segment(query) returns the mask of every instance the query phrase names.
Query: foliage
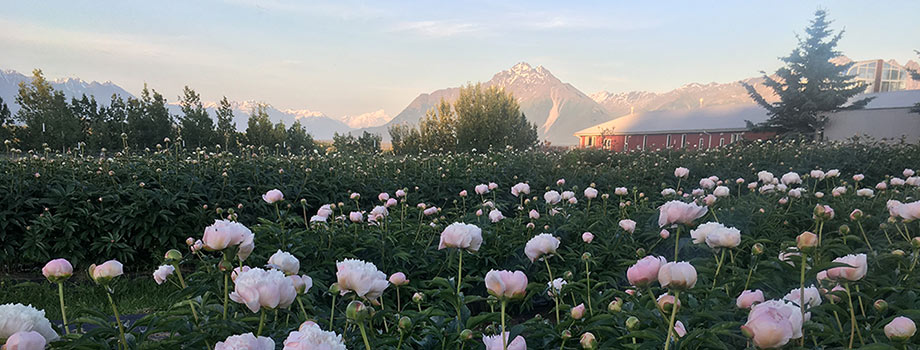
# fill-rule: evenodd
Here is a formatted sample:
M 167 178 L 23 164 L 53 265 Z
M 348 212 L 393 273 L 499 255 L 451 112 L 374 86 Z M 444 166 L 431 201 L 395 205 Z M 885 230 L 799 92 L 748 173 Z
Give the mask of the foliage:
M 790 133 L 811 135 L 822 130 L 827 118 L 822 113 L 847 108 L 862 108 L 870 101 L 867 97 L 844 107 L 850 98 L 865 91 L 865 87 L 854 80 L 855 76 L 845 75 L 853 63 L 837 64 L 831 60 L 842 55 L 836 47 L 844 32 L 835 33 L 831 30 L 824 10 L 817 10 L 810 26 L 805 29 L 805 38 L 798 38 L 798 45 L 788 56 L 780 58 L 786 65 L 775 72 L 775 77 L 764 75 L 765 84 L 780 98 L 780 102 L 770 103 L 751 85 L 743 83 L 753 99 L 769 111 L 769 119 L 758 125 L 759 129 L 774 131 L 784 134 Z
M 187 147 L 191 148 L 214 145 L 217 141 L 213 121 L 203 106 L 199 94 L 185 85 L 179 104 L 180 103 L 183 115 L 179 117 L 179 128 L 181 137 Z
M 350 154 L 354 154 L 369 155 L 381 153 L 381 146 L 382 138 L 381 136 L 364 131 L 362 135 L 357 138 L 350 134 L 341 134 L 335 133 L 333 139 L 333 147 L 339 152 Z
M 428 111 L 417 129 L 407 125 L 396 125 L 389 128 L 395 154 L 417 154 L 421 152 L 429 152 L 438 153 L 460 151 L 486 151 L 492 149 L 525 149 L 536 145 L 538 140 L 535 126 L 526 119 L 514 97 L 508 92 L 493 86 L 486 88 L 479 83 L 461 87 L 459 96 L 453 105 L 443 99 Z
M 748 313 L 735 307 L 735 297 L 744 289 L 761 289 L 768 299 L 776 299 L 799 287 L 801 262 L 776 259 L 804 230 L 822 234 L 824 240 L 806 267 L 805 283 L 829 290 L 834 286 L 815 279 L 818 272 L 834 266 L 831 259 L 851 253 L 867 253 L 870 265 L 864 279 L 851 283 L 854 315 L 860 334 L 855 345 L 887 349 L 901 344 L 888 341 L 881 328 L 896 315 L 918 318 L 920 273 L 913 273 L 920 250 L 909 242 L 920 233 L 918 224 L 889 218 L 886 200 L 914 201 L 920 194 L 920 186 L 893 181 L 906 176 L 905 165 L 920 164 L 919 145 L 860 142 L 830 144 L 786 141 L 739 143 L 715 150 L 692 152 L 673 150 L 616 154 L 600 151 L 508 151 L 488 153 L 389 157 L 344 153 L 273 154 L 275 149 L 250 147 L 244 154 L 185 152 L 176 147 L 149 153 L 102 158 L 64 154 L 36 154 L 3 161 L 1 263 L 39 277 L 38 266 L 53 257 L 67 257 L 79 269 L 116 257 L 129 268 L 150 271 L 162 262 L 164 250 L 185 247 L 185 237 L 199 238 L 204 227 L 217 218 L 236 219 L 253 229 L 256 249 L 244 264 L 261 267 L 279 248 L 299 258 L 302 272 L 312 277 L 315 287 L 290 308 L 269 312 L 263 334 L 280 342 L 305 319 L 342 335 L 349 349 L 362 348 L 364 342 L 354 322 L 346 319 L 344 309 L 353 296 L 329 293 L 339 260 L 353 257 L 374 263 L 384 273 L 405 272 L 411 281 L 398 292 L 390 285 L 367 322 L 372 349 L 483 348 L 480 336 L 496 333 L 501 320 L 495 298 L 489 297 L 482 279 L 489 270 L 522 270 L 530 280 L 525 299 L 509 303 L 509 332 L 525 337 L 530 349 L 577 349 L 579 336 L 590 331 L 603 349 L 660 349 L 668 332 L 668 314 L 656 307 L 655 298 L 667 290 L 656 286 L 633 290 L 624 270 L 648 253 L 672 259 L 675 241 L 679 243 L 680 259 L 693 264 L 700 278 L 695 287 L 680 294 L 682 305 L 676 316 L 688 330 L 674 349 L 739 349 L 751 346 L 739 328 Z M 217 270 L 220 252 L 188 252 L 179 262 L 189 287 L 180 288 L 174 275 L 154 292 L 172 294 L 127 329 L 130 348 L 205 348 L 230 335 L 257 331 L 260 316 L 231 301 L 228 320 L 222 320 L 223 273 Z M 709 205 L 710 213 L 696 222 L 717 221 L 742 231 L 741 245 L 730 249 L 719 265 L 719 252 L 689 239 L 688 227 L 670 228 L 670 239 L 659 236 L 658 205 L 681 196 L 661 193 L 670 187 L 701 203 L 713 190 L 697 190 L 696 179 L 715 175 L 732 192 Z M 804 346 L 796 340 L 786 348 L 846 348 L 851 321 L 845 293 L 824 291 L 805 325 Z M 71 309 L 72 324 L 87 329 L 52 345 L 54 349 L 114 349 L 118 332 L 109 319 L 108 305 L 99 301 L 96 307 Z M 440 230 L 454 221 L 481 226 L 484 244 L 476 254 L 464 254 L 460 294 L 457 290 L 457 250 L 437 250 Z M 543 231 L 561 239 L 561 246 L 547 262 L 554 274 L 568 281 L 560 296 L 561 318 L 556 322 L 553 299 L 546 293 L 549 274 L 543 261 L 531 262 L 522 251 L 528 239 Z M 748 188 L 761 170 L 803 173 L 800 198 L 773 187 Z M 376 194 L 387 191 L 394 199 L 397 188 L 407 191 L 377 224 L 353 223 L 344 217 L 383 204 Z M 3 301 L 30 301 L 48 310 L 58 307 L 54 298 L 31 298 L 18 292 Z M 552 205 L 543 200 L 544 191 L 572 191 L 576 200 Z M 814 219 L 815 204 L 830 205 L 838 214 L 822 224 Z M 259 195 L 274 187 L 283 190 L 286 199 L 274 205 L 265 203 Z M 127 280 L 113 285 L 116 292 L 154 293 Z M 309 221 L 322 204 L 335 204 L 327 223 Z M 511 185 L 527 181 L 533 190 L 526 198 L 511 195 Z M 581 302 L 592 306 L 580 320 L 570 315 L 570 309 Z M 812 177 L 806 174 L 815 169 L 839 169 L 839 176 Z M 507 218 L 494 222 L 476 212 L 494 208 Z M 856 195 L 857 189 L 872 188 L 880 181 L 889 186 L 869 196 Z M 472 186 L 493 182 L 499 186 L 488 193 L 474 194 Z M 629 218 L 638 224 L 633 233 L 620 229 L 618 221 Z M 590 201 L 581 191 L 592 185 L 602 194 Z M 678 165 L 691 170 L 687 180 L 673 177 Z M 857 207 L 867 215 L 858 222 L 847 217 Z M 586 230 L 596 235 L 590 244 L 579 239 Z M 417 204 L 441 209 L 428 216 Z M 475 333 L 471 341 L 460 337 L 464 328 Z M 410 299 L 416 291 L 426 295 L 418 304 Z M 399 317 L 411 319 L 411 326 L 398 327 Z M 873 308 L 875 300 L 887 301 L 887 308 Z M 639 324 L 627 328 L 627 318 L 636 317 Z M 763 254 L 753 254 L 755 244 L 764 245 Z M 79 288 L 68 281 L 64 290 Z M 619 186 L 628 192 L 616 195 Z

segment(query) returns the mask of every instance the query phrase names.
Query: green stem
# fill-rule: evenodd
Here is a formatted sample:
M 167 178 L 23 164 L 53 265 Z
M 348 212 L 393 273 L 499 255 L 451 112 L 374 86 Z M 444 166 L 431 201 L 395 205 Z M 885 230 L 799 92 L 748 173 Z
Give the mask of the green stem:
M 859 228 L 862 235 L 870 251 L 872 251 L 874 256 L 874 250 L 871 245 L 863 228 L 860 222 L 858 220 L 857 222 L 858 228 Z
M 502 349 L 507 350 L 507 339 L 505 335 L 506 329 L 505 315 L 507 300 L 503 298 L 501 302 L 501 328 L 500 332 L 502 339 Z M 558 315 L 558 308 L 557 310 L 557 317 Z M 557 321 L 558 324 L 558 318 Z
M 225 272 L 224 277 L 224 291 L 223 308 L 223 312 L 222 319 L 225 320 L 227 319 L 227 314 L 229 295 L 229 274 Z
M 679 238 L 681 230 L 681 226 L 678 225 L 677 231 L 675 235 L 674 253 L 674 257 L 673 261 L 677 262 L 678 256 L 678 248 Z
M 674 302 L 671 307 L 672 307 L 669 323 L 668 334 L 666 340 L 664 350 L 668 350 L 670 345 L 670 340 L 674 330 L 675 321 L 676 313 L 678 308 L 679 296 L 679 291 L 676 291 L 674 297 Z
M 553 296 L 557 306 L 555 310 L 555 315 L 557 324 L 559 323 L 560 317 L 558 305 L 558 293 L 554 290 Z M 550 283 L 552 286 L 553 278 L 552 272 L 548 261 L 548 256 L 547 256 L 543 258 L 548 272 Z
M 397 302 L 397 312 L 400 313 L 401 313 L 401 305 L 400 290 L 399 286 L 396 286 Z
M 724 261 L 726 248 L 722 248 L 721 255 L 721 257 L 717 259 L 717 268 L 713 277 L 713 286 L 712 284 L 711 290 L 715 290 L 714 289 L 717 283 L 717 278 L 719 274 Z
M 371 350 L 364 325 L 363 322 L 359 322 L 358 324 L 363 340 L 366 350 Z
M 264 307 L 261 311 L 260 320 L 258 328 L 256 335 L 257 337 L 261 336 L 262 331 L 264 326 L 265 320 L 265 310 Z
M 70 334 L 69 330 L 68 323 L 65 310 L 64 295 L 63 286 L 63 282 L 58 282 L 59 298 L 61 311 L 62 315 L 63 325 L 65 329 L 66 334 Z
M 329 329 L 333 329 L 334 313 L 335 307 L 335 303 L 337 295 L 336 293 L 333 293 L 332 302 L 330 310 L 330 314 Z
M 458 249 L 458 266 L 457 291 L 458 298 L 459 296 L 461 288 L 462 272 L 462 261 L 463 261 L 462 257 L 463 255 L 462 250 Z
M 593 315 L 592 300 L 591 295 L 590 276 L 589 261 L 587 260 L 585 261 L 586 269 L 586 291 L 587 289 L 586 296 L 588 305 L 589 313 L 592 317 Z
M 753 273 L 756 268 L 758 260 L 758 256 L 755 256 L 753 260 L 752 265 L 749 269 L 749 271 L 744 288 L 741 290 L 747 290 L 749 286 L 751 278 Z
M 805 297 L 804 284 L 806 268 L 806 257 L 807 253 L 803 250 L 801 253 L 800 280 L 800 309 L 801 315 L 803 322 L 805 319 Z M 805 336 L 804 335 L 804 327 L 802 331 L 801 344 L 799 345 L 804 345 Z
M 128 347 L 124 331 L 123 325 L 120 320 L 120 315 L 112 297 L 112 293 L 107 291 L 107 295 L 113 310 L 115 316 L 119 331 L 120 337 L 120 341 L 123 346 L 126 350 L 128 349 Z
M 181 288 L 183 289 L 187 288 L 187 285 L 184 280 L 181 270 L 176 262 L 175 264 L 174 262 L 173 266 L 175 269 L 175 270 L 177 273 L 178 278 L 180 282 Z
M 308 320 L 308 316 L 305 310 L 304 306 L 300 297 L 298 296 L 296 299 L 298 303 L 304 317 L 304 321 Z
M 849 285 L 849 283 L 845 283 L 845 289 L 847 294 L 848 300 L 848 304 L 851 318 L 850 337 L 849 342 L 848 349 L 852 349 L 855 335 L 856 327 L 856 320 L 854 307 L 852 301 Z

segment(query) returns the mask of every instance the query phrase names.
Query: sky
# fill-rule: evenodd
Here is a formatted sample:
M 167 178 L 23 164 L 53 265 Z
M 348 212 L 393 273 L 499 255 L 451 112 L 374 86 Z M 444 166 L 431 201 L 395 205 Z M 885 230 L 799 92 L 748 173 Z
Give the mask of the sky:
M 544 66 L 560 79 L 585 92 L 667 91 L 688 83 L 731 82 L 779 68 L 778 57 L 789 53 L 818 8 L 827 10 L 835 28 L 847 30 L 838 48 L 852 59 L 918 59 L 913 50 L 920 49 L 920 23 L 910 16 L 920 12 L 920 1 L 629 1 L 334 1 L 326 2 L 271 0 L 121 1 L 84 1 L 62 0 L 30 1 L 0 0 L 0 69 L 11 69 L 26 73 L 40 67 L 49 78 L 78 77 L 85 80 L 111 81 L 136 94 L 146 83 L 174 102 L 186 85 L 198 91 L 207 102 L 220 99 L 265 101 L 281 109 L 308 109 L 332 116 L 355 115 L 384 109 L 392 117 L 421 93 L 487 79 L 521 61 Z

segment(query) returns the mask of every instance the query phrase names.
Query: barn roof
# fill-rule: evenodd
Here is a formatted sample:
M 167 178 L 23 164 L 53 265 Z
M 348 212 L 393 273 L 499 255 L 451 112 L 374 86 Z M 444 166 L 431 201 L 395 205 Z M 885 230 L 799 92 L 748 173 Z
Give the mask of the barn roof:
M 766 110 L 756 105 L 726 105 L 701 108 L 690 110 L 653 111 L 629 114 L 610 121 L 581 130 L 574 134 L 578 136 L 608 134 L 647 134 L 707 131 L 705 132 L 742 131 L 747 129 L 746 120 L 755 123 L 765 121 L 768 117 Z

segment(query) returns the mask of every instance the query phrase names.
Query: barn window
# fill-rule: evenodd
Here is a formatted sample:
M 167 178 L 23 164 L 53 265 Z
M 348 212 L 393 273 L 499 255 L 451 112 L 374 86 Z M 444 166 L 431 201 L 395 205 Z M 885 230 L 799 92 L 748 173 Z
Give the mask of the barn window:
M 647 135 L 643 135 L 642 142 L 642 144 L 641 149 L 645 149 L 647 144 Z
M 703 149 L 704 140 L 701 135 L 698 141 L 698 149 Z
M 671 136 L 669 133 L 666 137 L 666 148 L 671 148 Z
M 682 134 L 681 139 L 680 147 L 678 148 L 684 148 L 686 144 L 686 134 Z
M 604 148 L 607 149 L 611 149 L 612 144 L 612 140 L 610 139 L 605 139 L 603 143 Z

